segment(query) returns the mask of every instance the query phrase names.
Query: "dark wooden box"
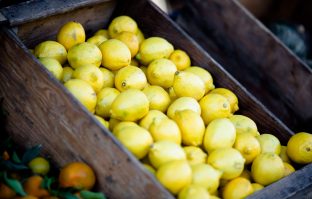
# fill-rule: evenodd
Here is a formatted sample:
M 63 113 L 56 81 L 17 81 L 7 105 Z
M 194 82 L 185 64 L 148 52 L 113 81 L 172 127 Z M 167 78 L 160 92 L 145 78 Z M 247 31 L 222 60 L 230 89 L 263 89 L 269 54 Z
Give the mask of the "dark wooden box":
M 4 98 L 3 107 L 8 113 L 8 122 L 7 129 L 16 142 L 26 147 L 42 144 L 44 149 L 43 153 L 50 156 L 60 167 L 69 161 L 82 160 L 91 165 L 97 174 L 97 189 L 104 192 L 111 198 L 125 198 L 129 199 L 148 198 L 174 198 L 171 194 L 161 186 L 153 176 L 145 170 L 138 160 L 119 143 L 106 128 L 100 125 L 88 111 L 66 90 L 64 86 L 53 77 L 28 50 L 43 40 L 54 39 L 59 28 L 67 21 L 74 20 L 83 24 L 88 34 L 92 34 L 95 30 L 105 27 L 114 16 L 123 15 L 128 15 L 134 18 L 146 36 L 160 36 L 166 38 L 177 48 L 184 49 L 190 55 L 193 64 L 203 67 L 210 71 L 217 87 L 225 87 L 234 91 L 239 99 L 240 113 L 250 117 L 256 122 L 261 133 L 269 132 L 275 135 L 285 144 L 293 132 L 253 96 L 174 23 L 153 4 L 149 1 L 139 0 L 118 1 L 114 0 L 85 0 L 65 1 L 61 0 L 49 1 L 34 0 L 0 9 L 2 13 L 0 35 L 0 98 Z M 286 198 L 308 187 L 312 176 L 312 165 L 308 165 L 280 181 L 273 184 L 256 194 L 254 198 L 266 198 L 273 195 L 277 198 Z

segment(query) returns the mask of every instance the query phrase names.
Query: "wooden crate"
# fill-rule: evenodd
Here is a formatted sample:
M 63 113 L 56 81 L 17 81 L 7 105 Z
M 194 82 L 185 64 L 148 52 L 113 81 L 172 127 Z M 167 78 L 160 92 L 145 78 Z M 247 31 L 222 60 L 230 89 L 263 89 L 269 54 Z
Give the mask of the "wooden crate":
M 155 6 L 150 1 L 138 0 L 119 1 L 113 0 L 86 0 L 64 1 L 60 0 L 50 1 L 33 0 L 28 2 L 1 9 L 3 16 L 0 33 L 0 97 L 5 99 L 3 105 L 8 114 L 8 130 L 15 141 L 24 146 L 43 145 L 43 153 L 49 155 L 60 167 L 69 161 L 81 160 L 86 162 L 92 166 L 98 178 L 97 189 L 104 192 L 111 198 L 156 198 L 174 198 L 171 194 L 160 185 L 154 177 L 143 168 L 139 161 L 118 142 L 107 129 L 100 125 L 98 121 L 66 90 L 64 86 L 53 77 L 28 50 L 43 40 L 53 39 L 61 25 L 70 20 L 74 20 L 83 24 L 89 34 L 98 29 L 105 27 L 114 16 L 123 15 L 128 15 L 134 18 L 146 36 L 160 36 L 166 38 L 177 48 L 181 48 L 188 52 L 194 64 L 205 68 L 211 72 L 217 87 L 225 87 L 234 91 L 239 99 L 240 113 L 248 116 L 255 120 L 261 133 L 269 132 L 275 135 L 285 144 L 293 132 L 254 97 L 176 25 Z M 312 175 L 311 165 L 309 165 L 303 169 L 284 179 L 291 183 L 297 179 L 308 181 Z M 272 186 L 275 194 L 285 187 L 284 183 L 280 181 L 271 185 L 259 193 L 269 191 Z M 291 192 L 305 187 L 310 183 L 306 183 L 302 186 L 292 185 Z
M 181 13 L 178 22 L 202 47 L 241 83 L 269 109 L 276 115 L 289 127 L 296 132 L 301 131 L 305 131 L 312 132 L 312 70 L 283 44 L 259 21 L 254 17 L 241 5 L 235 0 L 226 0 L 222 1 L 214 0 L 199 0 L 197 1 L 187 0 L 186 7 Z

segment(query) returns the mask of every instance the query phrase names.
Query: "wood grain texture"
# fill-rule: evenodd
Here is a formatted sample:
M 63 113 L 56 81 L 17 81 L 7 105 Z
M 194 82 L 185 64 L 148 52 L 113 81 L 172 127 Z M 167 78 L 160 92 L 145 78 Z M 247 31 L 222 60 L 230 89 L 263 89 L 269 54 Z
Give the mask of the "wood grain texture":
M 70 94 L 28 51 L 12 31 L 2 28 L 0 31 L 0 39 L 1 43 L 0 50 L 0 94 L 0 98 L 4 98 L 3 108 L 9 113 L 7 120 L 8 129 L 14 140 L 26 147 L 42 144 L 44 150 L 60 167 L 69 162 L 78 160 L 87 162 L 94 169 L 97 176 L 97 184 L 98 190 L 105 193 L 111 198 L 123 199 L 128 198 L 136 199 L 141 198 L 153 198 L 158 199 L 173 198 L 171 194 L 163 188 L 149 172 L 145 170 L 139 161 L 132 155 L 113 137 L 109 131 L 100 125 L 98 121 L 76 100 Z
M 240 82 L 255 96 L 288 126 L 295 131 L 305 131 L 312 132 L 312 74 L 311 69 L 307 66 L 275 37 L 271 32 L 245 10 L 237 1 L 229 0 L 220 1 L 216 0 L 207 0 L 205 1 L 198 0 L 194 1 L 188 1 L 187 8 L 182 13 L 182 15 L 178 22 L 208 53 L 219 62 Z

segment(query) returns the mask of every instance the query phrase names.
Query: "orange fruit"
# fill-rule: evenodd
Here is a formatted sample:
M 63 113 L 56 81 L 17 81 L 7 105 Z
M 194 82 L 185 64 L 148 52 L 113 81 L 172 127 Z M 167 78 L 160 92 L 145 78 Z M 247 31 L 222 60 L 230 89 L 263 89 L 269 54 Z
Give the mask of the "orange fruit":
M 42 188 L 41 189 L 41 184 L 43 180 L 44 179 L 40 176 L 35 175 L 30 177 L 24 182 L 23 187 L 25 192 L 29 195 L 37 197 L 42 197 L 49 196 L 49 195 L 48 191 Z
M 11 188 L 6 185 L 2 183 L 0 183 L 0 198 L 3 199 L 8 199 L 13 198 L 16 194 Z

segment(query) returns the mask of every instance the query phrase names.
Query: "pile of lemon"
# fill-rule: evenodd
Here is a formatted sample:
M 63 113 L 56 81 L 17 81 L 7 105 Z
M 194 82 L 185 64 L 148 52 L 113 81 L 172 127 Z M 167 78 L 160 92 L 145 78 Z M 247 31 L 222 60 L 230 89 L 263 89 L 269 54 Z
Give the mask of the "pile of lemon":
M 206 70 L 197 66 L 192 66 L 190 58 L 184 50 L 174 49 L 172 44 L 162 37 L 151 37 L 146 39 L 133 19 L 127 16 L 119 16 L 110 23 L 107 30 L 101 29 L 87 40 L 83 26 L 75 22 L 69 22 L 62 26 L 57 35 L 57 41 L 45 41 L 36 46 L 33 53 L 46 68 L 59 80 L 64 83 L 65 87 L 105 126 L 109 129 L 119 141 L 141 161 L 145 168 L 152 172 L 163 186 L 180 199 L 237 198 L 243 198 L 253 193 L 295 171 L 292 162 L 303 164 L 310 163 L 312 159 L 312 139 L 310 134 L 302 132 L 297 134 L 290 139 L 287 146 L 281 146 L 280 142 L 273 134 L 260 134 L 254 121 L 246 116 L 233 114 L 239 109 L 237 96 L 231 91 L 225 88 L 215 88 L 211 74 Z

